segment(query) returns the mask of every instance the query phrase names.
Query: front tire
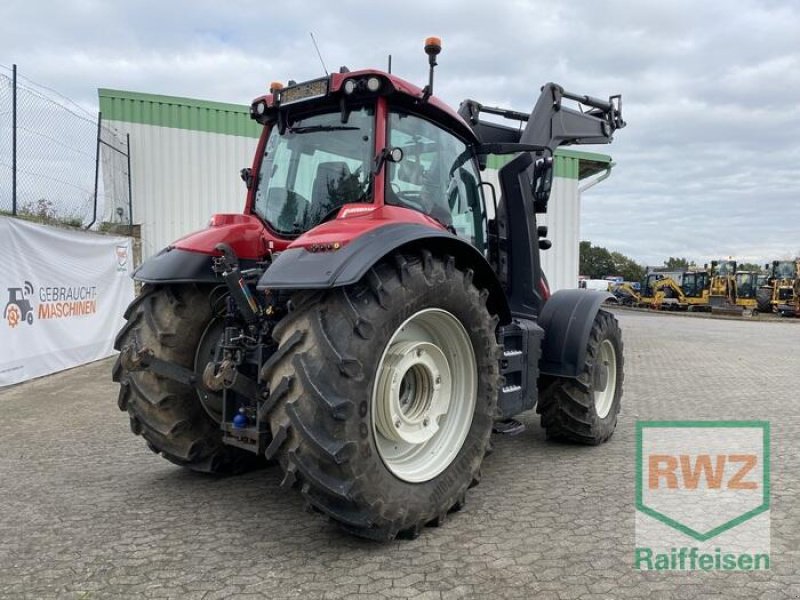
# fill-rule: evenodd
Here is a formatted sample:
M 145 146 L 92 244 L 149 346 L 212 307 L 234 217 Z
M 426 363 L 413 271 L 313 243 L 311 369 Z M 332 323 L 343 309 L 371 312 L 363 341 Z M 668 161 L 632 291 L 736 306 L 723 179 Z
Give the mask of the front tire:
M 537 409 L 548 438 L 585 444 L 596 445 L 607 441 L 614 433 L 621 402 L 623 379 L 623 346 L 621 332 L 615 317 L 604 310 L 600 310 L 594 320 L 587 346 L 584 367 L 578 378 L 552 377 L 540 393 Z
M 129 414 L 132 433 L 143 436 L 151 450 L 176 464 L 195 471 L 222 474 L 237 473 L 254 467 L 260 462 L 257 455 L 223 444 L 220 427 L 202 406 L 196 389 L 148 371 L 127 371 L 118 357 L 113 369 L 113 380 L 120 384 L 118 407 Z M 156 357 L 193 370 L 197 349 L 212 318 L 209 289 L 188 284 L 156 286 L 145 285 L 140 295 L 130 304 L 124 316 L 127 322 L 115 340 L 115 349 L 120 351 L 129 345 L 152 350 Z
M 479 480 L 479 470 L 489 442 L 500 380 L 495 332 L 496 322 L 485 307 L 487 296 L 472 283 L 472 271 L 459 269 L 452 258 L 437 258 L 426 252 L 420 257 L 396 255 L 372 268 L 357 285 L 323 292 L 301 292 L 293 300 L 294 310 L 277 326 L 274 334 L 280 348 L 262 370 L 262 377 L 268 380 L 274 405 L 270 418 L 273 441 L 267 449 L 267 459 L 277 455 L 285 471 L 284 485 L 296 485 L 312 507 L 331 517 L 352 534 L 387 541 L 399 535 L 415 537 L 426 524 L 440 524 L 448 513 L 461 508 L 467 489 Z

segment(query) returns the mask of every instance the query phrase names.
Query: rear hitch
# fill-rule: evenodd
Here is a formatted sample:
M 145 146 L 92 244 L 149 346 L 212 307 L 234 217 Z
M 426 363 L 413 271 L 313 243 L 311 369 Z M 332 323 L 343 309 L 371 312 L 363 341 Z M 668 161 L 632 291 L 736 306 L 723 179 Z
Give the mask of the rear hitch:
M 234 391 L 245 398 L 254 399 L 259 397 L 258 385 L 255 381 L 244 375 L 238 370 L 235 361 L 226 359 L 219 363 L 209 362 L 206 366 L 203 373 L 203 383 L 205 387 L 212 391 L 217 392 L 227 389 Z

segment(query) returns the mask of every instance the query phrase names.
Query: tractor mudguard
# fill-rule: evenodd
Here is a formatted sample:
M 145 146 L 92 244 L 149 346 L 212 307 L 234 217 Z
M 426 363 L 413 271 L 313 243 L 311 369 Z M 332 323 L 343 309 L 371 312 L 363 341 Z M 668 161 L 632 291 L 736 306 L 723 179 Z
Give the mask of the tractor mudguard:
M 564 377 L 577 377 L 583 370 L 588 340 L 593 323 L 602 303 L 614 297 L 609 293 L 587 290 L 561 290 L 552 295 L 546 302 L 538 319 L 538 324 L 545 330 L 540 363 L 540 374 Z
M 303 247 L 289 248 L 278 255 L 258 282 L 257 289 L 289 290 L 327 289 L 351 285 L 357 282 L 376 264 L 392 252 L 400 250 L 407 251 L 424 250 L 443 255 L 452 255 L 460 267 L 473 270 L 475 285 L 489 292 L 488 307 L 491 312 L 498 315 L 502 324 L 510 321 L 510 313 L 504 292 L 493 270 L 480 251 L 464 240 L 446 231 L 412 223 L 391 223 L 371 230 L 354 239 L 337 250 L 320 250 L 313 252 Z
M 146 283 L 223 283 L 222 279 L 215 274 L 212 269 L 212 255 L 184 250 L 169 246 L 147 260 L 135 270 L 132 276 L 134 280 Z

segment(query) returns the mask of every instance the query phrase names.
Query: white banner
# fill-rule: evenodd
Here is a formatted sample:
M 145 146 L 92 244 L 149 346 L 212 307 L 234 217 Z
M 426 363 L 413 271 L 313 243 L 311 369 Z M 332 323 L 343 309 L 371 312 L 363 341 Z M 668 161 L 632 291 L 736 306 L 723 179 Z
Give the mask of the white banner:
M 135 295 L 131 277 L 133 257 L 131 239 L 45 226 L 7 217 L 0 217 L 0 306 L 3 310 L 0 325 L 0 387 L 9 385 L 97 360 L 112 355 L 114 337 L 123 324 L 123 312 Z

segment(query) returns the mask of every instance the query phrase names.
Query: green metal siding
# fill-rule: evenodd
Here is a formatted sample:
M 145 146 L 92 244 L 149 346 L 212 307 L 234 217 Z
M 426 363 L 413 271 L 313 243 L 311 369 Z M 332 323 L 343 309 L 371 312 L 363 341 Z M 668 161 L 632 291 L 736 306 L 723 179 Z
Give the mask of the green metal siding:
M 169 96 L 165 96 L 106 89 L 98 89 L 100 109 L 104 120 L 110 120 L 238 136 L 257 138 L 263 128 L 249 118 L 249 107 L 232 104 Z

